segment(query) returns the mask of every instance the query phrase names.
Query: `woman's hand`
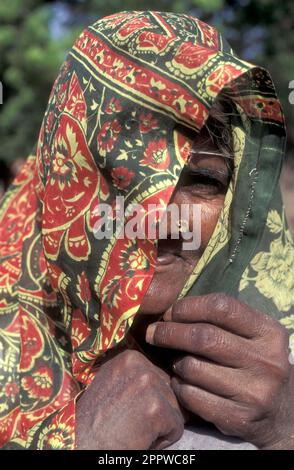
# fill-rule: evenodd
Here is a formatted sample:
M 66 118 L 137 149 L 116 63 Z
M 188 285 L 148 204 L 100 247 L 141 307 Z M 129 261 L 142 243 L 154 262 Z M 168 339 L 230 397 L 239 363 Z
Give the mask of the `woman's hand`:
M 262 448 L 294 448 L 294 367 L 290 365 L 288 348 L 289 338 L 286 330 L 275 320 L 224 294 L 212 294 L 204 296 L 187 298 L 177 301 L 163 318 L 168 321 L 151 324 L 147 329 L 146 341 L 157 346 L 181 350 L 186 353 L 173 364 L 173 369 L 176 375 L 172 380 L 172 386 L 179 401 L 185 408 L 217 426 L 224 434 L 238 436 Z
M 139 351 L 127 350 L 117 354 L 101 366 L 93 382 L 77 402 L 77 449 L 110 450 L 161 449 L 170 445 L 181 437 L 184 427 L 184 421 L 176 398 L 170 386 L 170 379 L 168 375 L 155 366 L 143 355 Z

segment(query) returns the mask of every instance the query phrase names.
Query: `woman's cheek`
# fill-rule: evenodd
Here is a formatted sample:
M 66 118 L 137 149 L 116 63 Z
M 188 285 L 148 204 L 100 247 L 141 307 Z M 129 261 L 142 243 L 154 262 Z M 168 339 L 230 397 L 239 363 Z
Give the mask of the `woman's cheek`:
M 218 199 L 202 202 L 201 205 L 201 248 L 204 250 L 208 243 L 213 233 L 215 227 L 217 223 L 221 210 L 223 206 L 224 198 L 216 198 Z

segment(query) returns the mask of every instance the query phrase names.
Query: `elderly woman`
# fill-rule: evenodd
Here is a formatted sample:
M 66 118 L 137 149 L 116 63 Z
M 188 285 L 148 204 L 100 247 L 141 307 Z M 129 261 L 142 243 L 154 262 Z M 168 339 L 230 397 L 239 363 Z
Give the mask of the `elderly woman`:
M 261 448 L 294 448 L 294 375 L 289 346 L 289 335 L 294 328 L 294 256 L 292 239 L 286 225 L 278 184 L 285 143 L 285 129 L 282 111 L 268 72 L 239 59 L 216 29 L 188 15 L 153 12 L 125 12 L 102 19 L 84 31 L 73 46 L 54 85 L 43 122 L 35 156 L 31 155 L 0 205 L 0 306 L 1 310 L 0 375 L 0 440 L 2 448 L 61 449 L 162 449 L 181 438 L 185 422 L 194 423 L 200 418 L 213 424 L 225 435 L 236 436 Z M 113 209 L 113 222 L 122 223 L 114 201 L 121 195 L 127 207 L 138 203 L 148 215 L 152 204 L 159 203 L 166 217 L 166 237 L 129 237 L 122 229 L 105 238 L 98 236 L 102 229 L 100 206 L 106 204 Z M 175 226 L 167 209 L 171 203 L 178 208 L 185 204 L 189 210 L 177 223 L 179 238 L 174 237 Z M 193 249 L 184 246 L 186 232 L 200 241 Z M 157 229 L 164 216 L 155 218 Z

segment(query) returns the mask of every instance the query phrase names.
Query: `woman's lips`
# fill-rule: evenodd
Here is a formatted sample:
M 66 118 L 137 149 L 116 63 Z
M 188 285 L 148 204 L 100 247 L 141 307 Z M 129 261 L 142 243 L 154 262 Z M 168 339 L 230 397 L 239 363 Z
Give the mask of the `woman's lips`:
M 167 270 L 170 269 L 170 266 L 181 258 L 175 254 L 171 253 L 165 253 L 159 255 L 155 264 L 155 272 L 162 272 Z

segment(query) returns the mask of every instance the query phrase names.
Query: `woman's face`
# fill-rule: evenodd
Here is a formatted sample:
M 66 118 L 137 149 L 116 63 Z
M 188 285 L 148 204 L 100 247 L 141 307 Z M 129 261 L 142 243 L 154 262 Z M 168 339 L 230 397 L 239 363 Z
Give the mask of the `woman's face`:
M 141 314 L 157 315 L 165 312 L 177 298 L 189 276 L 192 272 L 208 243 L 217 222 L 224 200 L 230 178 L 230 170 L 226 162 L 226 158 L 221 155 L 214 155 L 214 153 L 222 154 L 214 143 L 207 130 L 203 129 L 198 135 L 193 144 L 193 152 L 188 164 L 183 170 L 171 201 L 179 206 L 183 204 L 188 204 L 190 209 L 194 203 L 201 206 L 201 224 L 196 225 L 196 230 L 201 231 L 201 242 L 198 250 L 189 250 L 183 249 L 183 239 L 171 239 L 171 224 L 169 218 L 167 222 L 167 239 L 160 239 L 158 245 L 158 257 L 153 278 L 139 310 Z M 189 231 L 195 230 L 195 223 L 193 223 L 193 210 L 189 211 Z

